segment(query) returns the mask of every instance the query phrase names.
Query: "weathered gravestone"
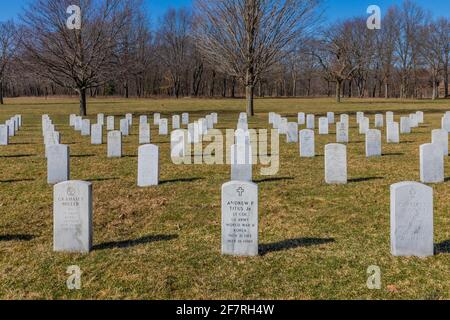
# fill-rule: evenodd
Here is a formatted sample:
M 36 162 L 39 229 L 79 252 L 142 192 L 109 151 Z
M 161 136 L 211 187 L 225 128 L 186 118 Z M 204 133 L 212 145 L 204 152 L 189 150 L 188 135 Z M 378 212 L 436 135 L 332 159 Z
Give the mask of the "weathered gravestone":
M 347 149 L 345 145 L 339 144 L 329 144 L 325 146 L 325 182 L 328 184 L 347 184 Z
M 53 223 L 54 251 L 58 252 L 87 253 L 91 251 L 92 247 L 92 236 L 93 232 L 92 215 L 92 183 L 81 181 L 65 181 L 54 186 Z
M 382 155 L 381 140 L 381 131 L 376 129 L 372 129 L 367 131 L 366 136 L 366 157 L 378 157 Z
M 300 157 L 315 157 L 315 134 L 313 130 L 307 129 L 305 129 L 300 131 L 299 137 L 300 141 Z
M 70 179 L 70 155 L 69 146 L 60 144 L 55 144 L 47 147 L 47 180 L 48 184 L 56 184 Z
M 139 147 L 138 152 L 138 186 L 141 187 L 155 186 L 159 184 L 159 149 L 157 145 L 148 144 Z
M 102 125 L 104 125 L 104 121 L 105 117 L 103 113 L 101 113 L 97 115 L 97 124 L 104 126 Z
M 400 133 L 403 134 L 409 134 L 411 133 L 410 118 L 408 117 L 401 117 L 400 126 Z
M 168 119 L 160 119 L 159 122 L 159 135 L 168 135 Z
M 382 128 L 384 125 L 384 119 L 383 114 L 376 114 L 375 117 L 375 128 Z
M 115 130 L 115 117 L 113 116 L 108 116 L 107 119 L 107 131 L 111 131 Z
M 390 213 L 391 251 L 394 256 L 408 256 L 426 257 L 434 255 L 433 216 L 433 189 L 425 185 L 415 182 L 401 182 L 391 186 L 390 195 Z
M 90 132 L 91 126 L 90 121 L 89 119 L 85 119 L 82 121 L 82 125 L 81 134 L 83 136 L 90 136 Z
M 223 255 L 244 256 L 258 256 L 258 186 L 252 182 L 232 181 L 222 185 L 222 217 L 221 221 L 222 225 L 222 247 L 221 251 Z
M 172 120 L 172 129 L 180 129 L 180 116 L 178 115 L 173 115 Z
M 349 142 L 348 127 L 348 122 L 338 122 L 336 125 L 336 139 L 337 143 L 347 143 Z
M 446 157 L 449 155 L 449 151 L 448 134 L 446 130 L 442 129 L 434 129 L 436 130 L 432 130 L 432 143 L 438 145 L 441 149 L 444 156 Z
M 328 124 L 329 126 L 328 118 L 324 117 L 320 117 L 322 118 L 319 118 L 319 135 L 328 135 L 329 131 Z
M 334 124 L 335 122 L 335 116 L 334 112 L 327 112 L 327 116 L 328 124 Z
M 387 123 L 387 129 L 386 133 L 387 135 L 387 143 L 394 143 L 396 144 L 400 143 L 399 124 L 396 122 L 390 121 L 388 122 Z
M 139 144 L 149 144 L 151 141 L 151 135 L 150 126 L 147 122 L 145 123 L 141 123 L 139 127 Z
M 129 134 L 129 120 L 125 118 L 120 120 L 120 130 L 122 134 L 122 136 L 128 136 Z
M 306 120 L 307 125 L 307 129 L 309 129 L 314 130 L 315 128 L 315 116 L 311 114 L 308 114 Z
M 108 131 L 107 146 L 107 154 L 108 158 L 122 157 L 122 133 L 119 131 L 110 131 L 109 133 Z
M 103 125 L 99 123 L 95 124 L 94 123 L 91 127 L 91 144 L 94 145 L 101 145 L 103 142 Z
M 367 117 L 363 117 L 359 122 L 359 133 L 362 134 L 366 134 L 367 132 L 370 128 L 370 119 Z
M 4 146 L 8 145 L 9 141 L 8 125 L 0 125 L 0 145 Z
M 442 150 L 440 146 L 436 144 L 424 144 L 420 146 L 420 178 L 422 183 L 440 183 L 444 182 L 444 156 Z
M 189 113 L 183 113 L 182 116 L 182 124 L 184 125 L 188 125 L 189 123 Z
M 139 118 L 139 125 L 143 124 L 147 124 L 148 123 L 148 119 L 147 115 L 141 115 Z
M 386 112 L 386 123 L 388 124 L 390 122 L 394 122 L 394 113 L 389 111 L 390 112 Z
M 287 136 L 287 143 L 294 143 L 298 142 L 298 131 L 298 123 L 294 122 L 290 122 L 289 124 L 288 122 L 288 128 L 286 138 Z
M 349 126 L 349 115 L 347 114 L 341 114 L 340 117 L 340 122 L 345 123 L 348 128 Z
M 298 114 L 298 124 L 300 125 L 304 125 L 306 120 L 306 118 L 305 113 L 301 112 L 299 113 Z

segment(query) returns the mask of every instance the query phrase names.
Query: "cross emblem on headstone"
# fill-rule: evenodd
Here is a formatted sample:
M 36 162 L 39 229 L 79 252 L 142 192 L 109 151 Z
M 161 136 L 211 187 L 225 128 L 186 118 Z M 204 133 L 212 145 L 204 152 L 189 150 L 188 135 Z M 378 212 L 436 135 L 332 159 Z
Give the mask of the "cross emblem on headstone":
M 240 187 L 236 190 L 239 196 L 242 197 L 243 194 L 245 190 L 241 187 Z

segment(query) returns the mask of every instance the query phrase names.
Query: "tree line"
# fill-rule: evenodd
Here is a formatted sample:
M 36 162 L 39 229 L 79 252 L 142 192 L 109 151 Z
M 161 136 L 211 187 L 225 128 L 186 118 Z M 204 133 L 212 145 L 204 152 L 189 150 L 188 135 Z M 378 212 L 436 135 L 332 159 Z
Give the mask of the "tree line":
M 330 23 L 324 19 L 320 0 L 196 0 L 192 8 L 169 9 L 155 24 L 150 22 L 149 15 L 142 0 L 33 0 L 16 21 L 0 22 L 0 103 L 4 104 L 4 97 L 68 95 L 79 95 L 80 115 L 87 113 L 87 98 L 100 96 L 147 97 L 246 97 L 248 115 L 254 115 L 253 97 L 301 97 L 334 96 L 339 103 L 343 97 L 426 98 L 449 97 L 450 21 L 448 17 L 436 18 L 412 1 L 406 0 L 399 6 L 392 6 L 384 12 L 380 29 L 371 30 L 366 26 L 367 15 Z M 72 14 L 78 12 L 67 10 L 74 3 L 79 9 L 79 26 L 73 29 L 68 26 Z

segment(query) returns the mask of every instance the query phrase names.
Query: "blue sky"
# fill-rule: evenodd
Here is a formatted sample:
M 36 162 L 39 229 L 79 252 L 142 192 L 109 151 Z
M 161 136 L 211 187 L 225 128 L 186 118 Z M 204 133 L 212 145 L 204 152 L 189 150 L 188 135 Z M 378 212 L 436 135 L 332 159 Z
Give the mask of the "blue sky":
M 400 4 L 403 0 L 323 0 L 326 10 L 325 14 L 327 19 L 333 20 L 356 16 L 366 16 L 366 10 L 369 5 L 378 5 L 382 10 L 382 14 L 391 4 Z M 170 7 L 179 7 L 191 5 L 192 0 L 145 0 L 146 5 L 150 13 L 152 20 L 155 21 Z M 21 11 L 22 7 L 32 0 L 0 0 L 0 21 L 16 18 Z M 415 0 L 419 5 L 431 11 L 434 16 L 450 16 L 450 0 Z

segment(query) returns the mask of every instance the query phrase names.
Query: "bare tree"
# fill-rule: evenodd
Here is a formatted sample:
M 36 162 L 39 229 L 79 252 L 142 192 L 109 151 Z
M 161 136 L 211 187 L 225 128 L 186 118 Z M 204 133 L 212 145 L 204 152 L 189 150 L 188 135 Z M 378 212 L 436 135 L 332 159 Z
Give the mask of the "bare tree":
M 281 60 L 288 52 L 290 47 L 299 37 L 314 22 L 317 0 L 197 0 L 197 6 L 199 17 L 199 23 L 196 34 L 197 44 L 206 59 L 220 71 L 242 81 L 246 87 L 247 112 L 249 116 L 254 116 L 254 88 L 264 73 L 268 71 L 273 65 Z
M 86 93 L 88 89 L 97 87 L 113 76 L 116 59 L 116 39 L 126 24 L 128 17 L 125 5 L 127 0 L 35 0 L 26 10 L 22 18 L 25 28 L 25 32 L 22 43 L 26 52 L 26 56 L 23 60 L 31 70 L 42 77 L 48 79 L 62 87 L 73 89 L 79 94 L 80 102 L 80 115 L 86 115 Z M 75 4 L 81 8 L 81 29 L 68 29 L 66 22 L 69 16 L 66 11 L 69 6 Z
M 7 21 L 9 22 L 0 23 L 0 104 L 4 105 L 4 82 L 6 77 L 7 69 L 13 57 L 16 48 L 17 40 L 17 36 L 15 24 L 11 21 Z

